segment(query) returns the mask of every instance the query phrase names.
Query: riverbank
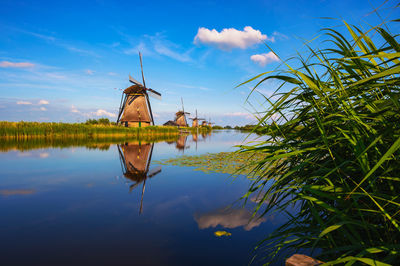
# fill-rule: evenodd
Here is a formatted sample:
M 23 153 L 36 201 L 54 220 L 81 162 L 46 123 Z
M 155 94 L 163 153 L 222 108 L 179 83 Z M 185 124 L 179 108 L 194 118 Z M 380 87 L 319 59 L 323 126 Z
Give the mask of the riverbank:
M 100 137 L 104 136 L 123 137 L 130 137 L 136 135 L 149 135 L 158 136 L 179 135 L 182 130 L 176 127 L 164 126 L 152 126 L 137 128 L 130 128 L 119 126 L 112 124 L 105 125 L 101 124 L 73 123 L 38 122 L 14 122 L 0 121 L 0 138 L 9 138 L 18 139 L 44 137 L 78 137 L 82 138 L 95 136 Z M 211 131 L 211 128 L 199 128 L 199 132 Z M 198 130 L 194 128 L 184 128 L 190 133 Z

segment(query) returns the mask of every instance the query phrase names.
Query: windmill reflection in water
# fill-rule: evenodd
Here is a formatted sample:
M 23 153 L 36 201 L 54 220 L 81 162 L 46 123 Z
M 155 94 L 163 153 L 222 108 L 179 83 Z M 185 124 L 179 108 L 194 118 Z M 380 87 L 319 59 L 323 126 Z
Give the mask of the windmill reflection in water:
M 181 134 L 180 134 L 177 141 L 176 142 L 176 148 L 184 153 L 184 152 L 186 148 L 190 148 L 190 146 L 186 145 L 187 140 L 188 136 L 188 134 L 183 134 L 185 133 Z
M 141 214 L 143 209 L 143 199 L 145 190 L 146 180 L 153 177 L 161 172 L 161 166 L 150 170 L 150 166 L 152 155 L 154 143 L 143 143 L 140 142 L 136 143 L 131 143 L 119 144 L 118 147 L 119 154 L 122 170 L 125 177 L 128 181 L 133 183 L 129 187 L 129 192 L 130 192 L 137 187 L 142 183 L 142 191 L 140 205 L 139 214 Z

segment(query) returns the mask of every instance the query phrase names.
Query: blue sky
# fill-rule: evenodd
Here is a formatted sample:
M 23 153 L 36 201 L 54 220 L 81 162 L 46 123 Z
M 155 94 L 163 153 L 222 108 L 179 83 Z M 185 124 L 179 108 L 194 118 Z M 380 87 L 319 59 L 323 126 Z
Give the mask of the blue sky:
M 399 18 L 399 10 L 391 8 L 397 1 L 386 2 L 370 0 L 302 1 L 108 1 L 12 1 L 0 0 L 0 120 L 21 121 L 45 121 L 82 122 L 89 118 L 108 117 L 114 121 L 121 98 L 121 90 L 129 86 L 128 73 L 141 81 L 138 51 L 142 51 L 146 85 L 162 93 L 162 101 L 151 99 L 156 125 L 171 119 L 180 106 L 180 98 L 183 97 L 186 111 L 193 113 L 197 109 L 200 117 L 210 118 L 219 125 L 243 125 L 253 121 L 252 107 L 245 102 L 250 89 L 249 85 L 235 89 L 236 85 L 258 74 L 275 68 L 281 63 L 262 42 L 268 44 L 283 60 L 305 50 L 303 42 L 318 36 L 323 27 L 335 26 L 339 30 L 344 30 L 339 20 L 327 20 L 320 17 L 331 17 L 343 19 L 355 25 L 380 24 L 379 18 L 370 12 L 381 5 L 380 13 L 385 20 Z M 268 96 L 276 89 L 276 83 L 270 82 L 260 87 L 260 92 Z M 252 97 L 251 102 L 256 108 L 261 101 L 261 97 Z M 320 42 L 317 38 L 312 45 L 317 47 Z

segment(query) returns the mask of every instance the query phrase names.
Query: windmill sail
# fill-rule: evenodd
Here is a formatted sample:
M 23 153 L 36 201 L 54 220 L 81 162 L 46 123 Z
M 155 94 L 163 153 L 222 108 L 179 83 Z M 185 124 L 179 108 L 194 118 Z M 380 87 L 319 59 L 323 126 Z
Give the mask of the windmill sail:
M 146 88 L 146 85 L 144 77 L 143 70 L 142 57 L 140 51 L 139 53 L 140 61 L 143 84 L 138 81 L 129 74 L 129 81 L 134 84 L 123 91 L 123 99 L 121 102 L 117 120 L 117 124 L 121 124 L 130 127 L 143 127 L 148 126 L 152 124 L 154 125 L 154 121 L 150 103 L 149 96 L 161 99 L 161 94 L 153 89 Z
M 148 95 L 151 97 L 161 100 L 162 99 L 161 94 L 154 90 L 150 89 L 146 90 L 148 91 Z
M 143 87 L 143 86 L 140 82 L 136 80 L 131 76 L 129 74 L 129 81 L 134 84 L 139 86 Z

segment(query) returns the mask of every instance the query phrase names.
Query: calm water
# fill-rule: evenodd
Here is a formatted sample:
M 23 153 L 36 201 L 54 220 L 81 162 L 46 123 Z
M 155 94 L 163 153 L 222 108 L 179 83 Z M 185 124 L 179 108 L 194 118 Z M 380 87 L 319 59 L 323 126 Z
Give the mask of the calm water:
M 247 265 L 253 254 L 252 250 L 257 243 L 274 228 L 281 224 L 283 219 L 276 215 L 249 222 L 251 203 L 244 209 L 239 206 L 225 209 L 246 192 L 250 182 L 242 176 L 234 179 L 227 174 L 207 174 L 185 167 L 157 165 L 156 161 L 183 155 L 191 155 L 234 150 L 232 146 L 241 143 L 246 135 L 231 131 L 214 133 L 210 136 L 188 137 L 172 143 L 163 142 L 148 144 L 133 142 L 120 145 L 110 145 L 108 149 L 88 149 L 84 147 L 64 148 L 49 148 L 24 151 L 12 150 L 0 153 L 0 253 L 1 265 Z M 213 235 L 216 230 L 224 230 L 233 234 L 229 237 L 217 237 Z

